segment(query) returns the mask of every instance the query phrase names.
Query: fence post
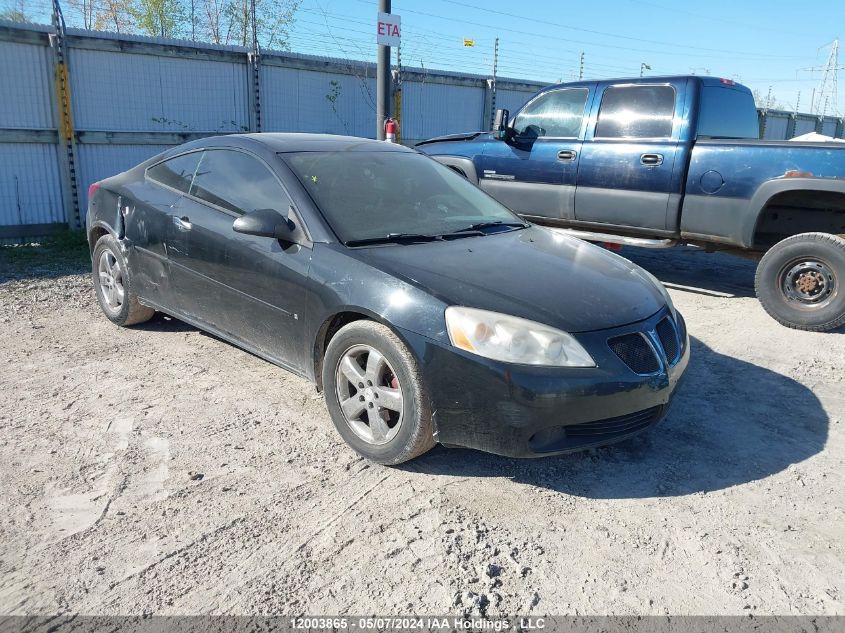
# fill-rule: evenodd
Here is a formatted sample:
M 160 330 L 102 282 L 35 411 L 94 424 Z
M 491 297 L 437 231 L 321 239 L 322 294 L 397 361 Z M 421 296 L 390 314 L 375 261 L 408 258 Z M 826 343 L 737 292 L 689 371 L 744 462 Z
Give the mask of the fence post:
M 252 132 L 263 132 L 261 104 L 261 71 L 260 54 L 257 50 L 247 53 L 247 58 L 249 69 L 248 85 L 249 95 L 249 127 Z
M 792 115 L 791 113 L 787 122 L 786 135 L 786 140 L 793 138 L 795 136 L 796 122 L 796 115 L 793 113 Z
M 490 124 L 495 114 L 495 110 L 494 83 L 492 79 L 487 79 L 482 89 L 484 94 L 481 125 L 480 129 L 485 131 L 491 128 Z
M 76 149 L 71 102 L 71 90 L 70 86 L 65 35 L 65 23 L 58 0 L 52 0 L 52 20 L 55 33 L 50 34 L 50 43 L 54 52 L 54 98 L 57 110 L 58 159 L 64 197 L 65 216 L 70 229 L 82 229 L 83 225 L 80 214 L 76 165 Z

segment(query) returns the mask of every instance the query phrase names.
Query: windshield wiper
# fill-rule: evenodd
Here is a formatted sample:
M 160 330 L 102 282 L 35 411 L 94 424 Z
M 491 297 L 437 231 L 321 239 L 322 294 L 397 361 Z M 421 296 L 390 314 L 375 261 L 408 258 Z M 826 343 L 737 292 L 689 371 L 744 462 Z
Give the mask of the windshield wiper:
M 442 239 L 441 235 L 432 235 L 416 233 L 389 233 L 387 235 L 361 239 L 349 240 L 343 243 L 347 246 L 358 246 L 385 243 L 401 243 L 428 242 Z
M 499 220 L 495 221 L 491 221 L 479 222 L 458 230 L 452 232 L 452 234 L 457 234 L 469 232 L 477 232 L 483 229 L 488 228 L 503 227 L 526 228 L 530 225 L 520 222 L 506 222 Z

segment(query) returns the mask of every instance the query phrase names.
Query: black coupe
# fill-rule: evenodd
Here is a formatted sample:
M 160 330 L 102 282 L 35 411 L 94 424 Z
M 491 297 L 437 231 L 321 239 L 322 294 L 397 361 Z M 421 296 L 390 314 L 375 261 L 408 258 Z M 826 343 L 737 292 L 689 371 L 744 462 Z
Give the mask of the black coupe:
M 161 310 L 317 383 L 339 434 L 360 454 L 379 463 L 396 464 L 418 456 L 440 442 L 512 456 L 542 456 L 618 441 L 652 426 L 662 418 L 688 361 L 689 347 L 685 325 L 662 285 L 643 269 L 599 247 L 527 223 L 453 171 L 410 148 L 353 137 L 301 134 L 253 134 L 206 138 L 175 147 L 130 170 L 90 186 L 87 224 L 97 298 L 107 317 L 120 326 L 141 323 Z

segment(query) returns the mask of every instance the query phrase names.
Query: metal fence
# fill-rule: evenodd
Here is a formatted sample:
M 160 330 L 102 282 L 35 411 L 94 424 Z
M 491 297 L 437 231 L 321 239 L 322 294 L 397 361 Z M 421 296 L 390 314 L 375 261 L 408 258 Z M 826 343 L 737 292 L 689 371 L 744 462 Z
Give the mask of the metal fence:
M 175 144 L 207 135 L 249 131 L 293 131 L 375 136 L 375 64 L 287 53 L 263 53 L 258 60 L 246 49 L 68 29 L 60 43 L 53 27 L 0 22 L 0 206 L 0 238 L 42 235 L 67 225 L 79 227 L 84 219 L 88 184 L 126 169 Z M 408 144 L 439 134 L 486 128 L 494 105 L 488 77 L 419 69 L 402 69 L 402 141 Z M 536 82 L 498 79 L 498 106 L 514 108 L 543 85 Z M 57 49 L 63 44 L 65 65 Z
M 53 27 L 0 22 L 0 239 L 44 235 L 61 227 L 80 227 L 84 217 L 88 184 L 126 169 L 175 144 L 213 134 L 249 131 L 290 131 L 344 134 L 373 138 L 375 122 L 375 64 L 271 51 L 256 58 L 248 49 L 76 30 L 57 32 Z M 423 69 L 401 70 L 401 140 L 408 144 L 437 135 L 489 128 L 493 107 L 516 109 L 544 84 L 498 77 L 495 94 L 489 77 Z M 772 112 L 760 116 L 764 138 L 787 138 L 811 129 L 843 137 L 842 120 Z

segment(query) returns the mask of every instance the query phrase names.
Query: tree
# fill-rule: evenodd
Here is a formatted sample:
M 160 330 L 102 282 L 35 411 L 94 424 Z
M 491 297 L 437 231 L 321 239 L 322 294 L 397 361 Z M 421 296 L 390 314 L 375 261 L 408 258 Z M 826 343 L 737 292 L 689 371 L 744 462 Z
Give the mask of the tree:
M 165 38 L 175 38 L 184 33 L 187 19 L 183 5 L 177 0 L 138 0 L 129 10 L 139 30 L 143 34 Z
M 301 3 L 301 0 L 256 0 L 256 17 L 258 36 L 261 47 L 269 49 L 288 50 L 290 29 L 294 22 L 295 14 Z
M 17 0 L 8 3 L 3 9 L 0 9 L 0 20 L 5 20 L 15 22 L 29 22 L 30 20 L 28 9 L 24 0 Z
M 770 96 L 770 93 L 764 95 L 758 88 L 751 91 L 755 104 L 758 109 L 765 109 L 782 110 L 783 108 L 782 104 L 774 98 Z
M 67 0 L 66 17 L 69 23 L 80 25 L 83 29 L 123 33 L 133 33 L 138 32 L 135 25 L 133 0 Z
M 206 21 L 206 34 L 209 40 L 215 44 L 236 45 L 252 47 L 252 7 L 251 0 L 202 0 Z M 273 48 L 285 50 L 288 46 L 289 30 L 301 0 L 255 0 L 255 19 L 258 42 L 262 48 Z
M 95 18 L 94 29 L 112 31 L 119 33 L 133 33 L 137 31 L 134 16 L 134 7 L 131 0 L 105 0 L 100 11 Z

